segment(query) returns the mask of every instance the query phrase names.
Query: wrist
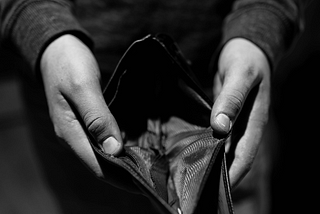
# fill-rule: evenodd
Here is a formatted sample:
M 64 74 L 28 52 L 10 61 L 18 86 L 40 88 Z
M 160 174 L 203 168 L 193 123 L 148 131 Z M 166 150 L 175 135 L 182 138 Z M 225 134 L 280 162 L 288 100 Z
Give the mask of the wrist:
M 76 54 L 77 55 L 81 55 L 81 53 L 86 53 L 86 55 L 91 52 L 90 50 L 81 40 L 74 36 L 70 34 L 64 34 L 53 41 L 47 46 L 42 55 L 40 59 L 40 69 L 42 74 L 45 70 L 49 70 L 47 68 L 53 65 L 59 65 L 64 64 L 61 62 L 65 62 L 68 60 L 74 58 L 72 57 L 77 58 Z

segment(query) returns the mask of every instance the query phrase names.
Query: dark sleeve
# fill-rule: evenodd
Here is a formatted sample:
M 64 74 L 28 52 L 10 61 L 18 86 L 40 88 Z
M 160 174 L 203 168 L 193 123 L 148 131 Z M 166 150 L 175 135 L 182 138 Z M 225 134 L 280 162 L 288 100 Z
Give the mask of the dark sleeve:
M 229 16 L 225 20 L 223 32 L 223 44 L 233 38 L 240 37 L 245 38 L 253 42 L 263 50 L 268 58 L 271 66 L 273 66 L 282 54 L 283 54 L 289 49 L 295 38 L 303 28 L 303 22 L 302 18 L 303 6 L 300 2 L 293 0 L 239 0 L 234 3 L 233 9 Z
M 55 0 L 3 0 L 0 1 L 1 27 L 1 36 L 4 44 L 8 44 L 16 50 L 27 62 L 30 66 L 33 72 L 37 71 L 38 62 L 44 50 L 50 42 L 61 35 L 69 33 L 75 35 L 90 47 L 93 45 L 89 37 L 79 24 L 72 14 L 72 8 L 73 4 L 69 1 Z

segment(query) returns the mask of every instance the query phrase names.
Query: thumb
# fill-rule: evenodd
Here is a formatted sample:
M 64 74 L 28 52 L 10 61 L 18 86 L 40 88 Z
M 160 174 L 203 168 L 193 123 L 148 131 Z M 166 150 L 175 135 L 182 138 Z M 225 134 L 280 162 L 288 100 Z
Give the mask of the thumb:
M 225 78 L 224 83 L 219 94 L 216 99 L 211 112 L 211 125 L 213 129 L 217 134 L 222 135 L 227 135 L 230 131 L 238 116 L 241 110 L 247 96 L 252 86 L 253 81 L 248 78 L 243 78 L 238 72 L 234 72 L 238 74 L 230 75 Z
M 75 103 L 78 113 L 79 113 L 85 127 L 93 139 L 100 145 L 104 152 L 108 154 L 115 155 L 119 154 L 122 149 L 122 141 L 119 128 L 115 119 L 108 108 L 103 97 L 100 88 L 96 90 L 85 90 L 80 93 L 80 95 Z

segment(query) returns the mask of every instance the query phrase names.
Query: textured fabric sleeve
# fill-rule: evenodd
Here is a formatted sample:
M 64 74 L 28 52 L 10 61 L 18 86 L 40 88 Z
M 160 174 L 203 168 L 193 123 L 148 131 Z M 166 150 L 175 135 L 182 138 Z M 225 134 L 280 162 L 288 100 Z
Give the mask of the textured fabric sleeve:
M 1 16 L 1 34 L 3 42 L 10 45 L 12 47 L 19 53 L 20 53 L 30 66 L 34 73 L 37 69 L 39 60 L 44 50 L 50 42 L 61 35 L 69 33 L 78 37 L 92 49 L 92 42 L 88 35 L 81 27 L 72 14 L 72 3 L 68 1 L 50 0 L 0 0 Z
M 234 3 L 232 12 L 225 20 L 223 32 L 223 44 L 233 38 L 240 37 L 245 38 L 253 42 L 263 50 L 268 58 L 271 66 L 273 67 L 276 62 L 279 58 L 291 45 L 295 37 L 296 37 L 303 27 L 301 14 L 302 12 L 302 6 L 298 1 L 292 0 L 239 0 Z

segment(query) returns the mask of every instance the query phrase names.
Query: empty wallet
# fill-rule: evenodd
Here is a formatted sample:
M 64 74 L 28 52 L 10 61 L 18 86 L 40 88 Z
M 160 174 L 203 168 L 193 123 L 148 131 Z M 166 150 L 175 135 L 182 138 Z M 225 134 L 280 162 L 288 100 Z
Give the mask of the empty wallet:
M 233 213 L 233 209 L 224 148 L 226 136 L 215 136 L 210 126 L 210 118 L 212 102 L 202 90 L 178 47 L 168 35 L 159 34 L 157 35 L 149 35 L 140 40 L 134 42 L 125 53 L 118 64 L 104 92 L 104 97 L 121 130 L 124 146 L 122 153 L 116 157 L 104 153 L 101 147 L 93 141 L 91 143 L 97 157 L 104 169 L 108 172 L 105 181 L 112 185 L 125 190 L 147 196 L 160 214 Z

